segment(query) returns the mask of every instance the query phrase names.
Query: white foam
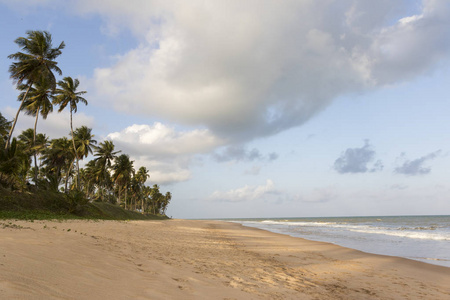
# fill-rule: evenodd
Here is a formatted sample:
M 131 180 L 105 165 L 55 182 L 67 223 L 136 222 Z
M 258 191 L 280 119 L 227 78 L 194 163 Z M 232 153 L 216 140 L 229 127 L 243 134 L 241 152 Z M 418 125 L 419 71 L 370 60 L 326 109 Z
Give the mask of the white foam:
M 372 229 L 368 230 L 354 229 L 350 229 L 350 231 L 363 233 L 380 234 L 392 236 L 402 237 L 416 239 L 421 239 L 441 241 L 450 241 L 450 234 L 441 233 L 437 233 L 423 232 L 424 231 L 418 232 L 408 231 L 404 230 L 400 231 L 394 230 L 388 230 Z

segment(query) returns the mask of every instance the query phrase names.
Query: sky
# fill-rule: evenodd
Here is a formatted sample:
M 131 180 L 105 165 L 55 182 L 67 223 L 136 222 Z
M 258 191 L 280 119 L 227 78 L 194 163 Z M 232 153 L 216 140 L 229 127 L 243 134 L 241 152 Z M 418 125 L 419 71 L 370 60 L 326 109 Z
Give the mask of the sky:
M 80 90 L 86 91 L 87 106 L 79 106 L 73 125 L 91 127 L 98 142 L 111 139 L 119 150 L 130 155 L 136 169 L 143 165 L 151 171 L 147 185 L 159 184 L 163 193 L 170 191 L 173 197 L 166 214 L 175 218 L 247 218 L 450 214 L 450 105 L 448 88 L 450 79 L 450 2 L 445 0 L 381 0 L 377 1 L 335 0 L 313 1 L 309 0 L 277 1 L 255 0 L 238 1 L 68 0 L 0 0 L 0 112 L 11 121 L 19 107 L 18 93 L 9 77 L 8 68 L 12 62 L 7 56 L 20 50 L 13 40 L 31 30 L 46 30 L 52 34 L 54 47 L 64 40 L 66 46 L 57 62 L 64 75 L 80 79 Z M 53 138 L 68 136 L 70 129 L 68 111 L 53 114 L 38 123 L 38 130 Z M 33 126 L 32 118 L 21 114 L 18 120 L 16 133 Z

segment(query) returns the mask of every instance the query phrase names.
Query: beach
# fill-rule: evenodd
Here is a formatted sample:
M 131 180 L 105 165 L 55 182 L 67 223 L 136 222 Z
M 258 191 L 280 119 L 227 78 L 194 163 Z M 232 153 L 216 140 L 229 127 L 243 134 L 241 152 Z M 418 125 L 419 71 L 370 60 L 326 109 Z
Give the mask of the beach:
M 2 299 L 450 299 L 450 268 L 397 257 L 370 254 L 324 242 L 316 242 L 254 228 L 245 227 L 240 224 L 218 221 L 173 220 L 163 221 L 33 221 L 0 220 L 0 294 Z

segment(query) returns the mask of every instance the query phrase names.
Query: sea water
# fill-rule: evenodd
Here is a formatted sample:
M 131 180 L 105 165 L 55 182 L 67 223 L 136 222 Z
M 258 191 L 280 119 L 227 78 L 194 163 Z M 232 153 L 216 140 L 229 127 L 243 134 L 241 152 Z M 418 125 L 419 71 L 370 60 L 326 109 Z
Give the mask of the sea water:
M 253 219 L 241 219 L 227 220 L 248 226 L 297 237 L 318 241 L 327 242 L 371 253 L 393 256 L 397 256 L 443 266 L 450 267 L 450 216 L 374 216 L 372 217 L 336 217 L 314 218 L 275 218 Z

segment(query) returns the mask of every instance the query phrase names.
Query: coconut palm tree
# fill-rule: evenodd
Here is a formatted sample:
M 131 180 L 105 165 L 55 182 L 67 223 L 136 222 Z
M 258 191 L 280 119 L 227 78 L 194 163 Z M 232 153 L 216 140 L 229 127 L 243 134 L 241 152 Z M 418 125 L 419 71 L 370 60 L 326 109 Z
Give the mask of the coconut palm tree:
M 93 154 L 93 149 L 97 147 L 94 145 L 98 142 L 97 141 L 93 139 L 95 135 L 92 134 L 92 128 L 88 128 L 87 126 L 83 126 L 78 128 L 74 130 L 76 148 L 78 156 L 81 159 L 86 158 L 89 154 Z
M 2 140 L 6 139 L 6 137 L 10 129 L 11 125 L 11 121 L 8 121 L 0 112 L 0 139 Z
M 160 213 L 160 209 L 162 201 L 164 196 L 161 193 L 157 184 L 154 184 L 150 191 L 151 199 L 153 210 L 153 214 L 155 214 Z
M 26 88 L 18 110 L 15 117 L 7 138 L 5 149 L 9 147 L 11 137 L 13 132 L 20 112 L 27 95 L 33 84 L 38 81 L 43 77 L 48 80 L 53 89 L 56 87 L 56 79 L 53 72 L 63 75 L 55 60 L 62 52 L 61 50 L 65 47 L 64 41 L 57 47 L 53 49 L 51 34 L 46 31 L 27 31 L 27 37 L 19 37 L 14 42 L 20 47 L 22 51 L 9 55 L 8 58 L 16 60 L 9 68 L 10 78 L 18 85 L 25 84 Z
M 21 133 L 17 138 L 19 143 L 18 147 L 22 149 L 22 154 L 27 156 L 31 167 L 31 157 L 32 157 L 36 158 L 36 154 L 34 148 L 34 129 L 33 131 L 32 127 L 21 132 Z M 36 179 L 34 175 L 31 178 Z M 35 161 L 35 167 L 36 165 L 36 159 Z
M 79 159 L 86 158 L 88 155 L 93 153 L 93 149 L 97 141 L 93 139 L 94 135 L 91 133 L 92 129 L 85 126 L 76 129 L 73 133 L 75 135 L 76 155 Z M 80 176 L 79 171 L 80 170 L 78 160 L 77 161 L 77 175 L 76 188 L 79 184 L 79 180 Z
M 140 197 L 141 190 L 141 186 L 138 180 L 136 175 L 134 175 L 131 180 L 129 188 L 131 193 L 131 202 L 130 204 L 131 210 L 136 210 L 137 202 Z
M 128 186 L 131 180 L 132 176 L 134 172 L 133 161 L 131 161 L 128 155 L 122 154 L 115 159 L 115 163 L 113 166 L 113 179 L 118 187 L 118 199 L 120 204 L 121 192 L 125 187 L 125 195 L 124 204 L 125 210 L 127 207 L 127 194 Z
M 17 140 L 16 138 L 13 138 L 10 147 L 0 152 L 0 186 L 7 187 L 13 189 L 23 189 L 26 184 L 26 173 L 30 165 L 29 161 L 29 157 L 23 152 L 23 148 Z
M 58 88 L 55 92 L 54 103 L 60 106 L 58 112 L 60 112 L 66 108 L 66 106 L 70 106 L 70 122 L 72 141 L 74 151 L 77 163 L 77 173 L 79 170 L 79 158 L 78 153 L 76 149 L 73 128 L 73 113 L 77 113 L 77 106 L 79 102 L 83 103 L 86 105 L 88 104 L 87 100 L 80 96 L 86 93 L 86 91 L 76 91 L 80 84 L 78 79 L 73 79 L 70 77 L 64 77 L 63 80 L 58 82 Z
M 144 184 L 150 176 L 148 173 L 149 172 L 147 168 L 142 166 L 143 167 L 140 167 L 135 177 L 137 181 L 137 184 L 139 188 L 139 196 L 141 199 L 141 206 L 142 214 L 144 211 L 144 196 L 142 193 Z
M 65 191 L 67 191 L 67 186 L 71 171 L 73 166 L 74 156 L 74 152 L 72 148 L 71 143 L 66 137 L 62 137 L 64 138 L 54 139 L 50 142 L 50 146 L 44 151 L 43 156 L 43 164 L 46 165 L 46 170 L 49 175 L 55 176 L 59 186 L 62 176 L 62 171 L 64 171 L 66 175 L 65 186 Z
M 142 198 L 144 202 L 143 201 L 142 208 L 142 212 L 148 211 L 148 208 L 150 204 L 151 196 L 151 191 L 152 191 L 151 187 L 147 186 L 143 186 L 142 191 Z
M 53 88 L 51 83 L 46 77 L 41 77 L 28 91 L 28 93 L 22 92 L 19 96 L 19 98 L 25 98 L 25 101 L 23 103 L 22 109 L 29 115 L 35 116 L 35 120 L 33 136 L 33 141 L 32 148 L 36 147 L 36 132 L 39 114 L 45 119 L 46 119 L 49 113 L 53 111 L 52 98 Z M 37 183 L 37 179 L 39 170 L 37 163 L 36 153 L 34 150 L 33 152 L 35 168 L 34 182 Z M 21 85 L 19 89 L 27 87 L 25 85 Z
M 92 198 L 95 191 L 95 185 L 99 186 L 100 184 L 98 176 L 98 169 L 97 164 L 93 159 L 86 164 L 84 169 L 80 169 L 80 177 L 82 183 L 80 189 L 84 190 L 86 198 Z
M 166 193 L 163 200 L 162 207 L 162 213 L 165 214 L 167 207 L 170 202 L 172 198 L 172 196 L 171 192 L 166 192 Z
M 110 175 L 109 171 L 112 165 L 112 161 L 118 156 L 116 155 L 122 151 L 114 151 L 115 146 L 112 141 L 105 140 L 104 142 L 100 143 L 95 152 L 94 156 L 96 156 L 95 161 L 97 168 L 99 184 L 100 196 L 103 201 L 104 189 L 109 185 L 110 181 Z

